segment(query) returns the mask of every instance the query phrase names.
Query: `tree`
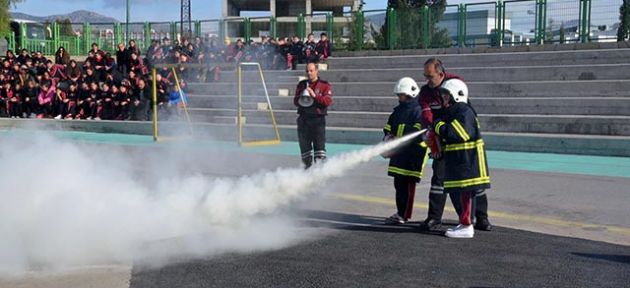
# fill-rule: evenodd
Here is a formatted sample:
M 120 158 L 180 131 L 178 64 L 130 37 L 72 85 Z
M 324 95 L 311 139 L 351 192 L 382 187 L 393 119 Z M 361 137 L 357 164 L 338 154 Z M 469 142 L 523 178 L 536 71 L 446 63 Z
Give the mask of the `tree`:
M 621 6 L 620 7 L 620 24 L 618 28 L 617 35 L 617 40 L 620 41 L 624 41 L 630 39 L 630 0 L 624 0 Z
M 59 26 L 60 31 L 59 32 L 60 35 L 63 36 L 76 36 L 73 30 L 71 20 L 68 18 L 62 20 L 58 19 L 57 18 L 56 22 Z
M 544 43 L 553 43 L 554 39 L 554 35 L 553 30 L 554 20 L 551 18 L 549 18 L 547 27 L 546 27 Z
M 389 23 L 393 20 L 386 17 L 385 23 L 381 29 L 380 33 L 373 33 L 373 37 L 379 47 L 387 47 L 387 38 L 392 37 L 397 40 L 393 48 L 399 49 L 429 47 L 449 47 L 451 44 L 451 40 L 446 29 L 441 29 L 436 25 L 442 18 L 446 8 L 446 0 L 388 0 L 388 8 L 394 8 L 396 15 L 396 27 L 393 29 L 394 35 L 389 35 L 387 30 Z M 423 35 L 423 25 L 426 25 L 421 11 L 424 7 L 428 7 L 430 16 L 429 27 L 425 30 L 429 31 L 429 35 Z
M 9 12 L 9 8 L 13 5 L 17 3 L 24 1 L 22 0 L 0 0 L 0 34 L 4 34 L 10 32 L 10 20 L 11 18 Z

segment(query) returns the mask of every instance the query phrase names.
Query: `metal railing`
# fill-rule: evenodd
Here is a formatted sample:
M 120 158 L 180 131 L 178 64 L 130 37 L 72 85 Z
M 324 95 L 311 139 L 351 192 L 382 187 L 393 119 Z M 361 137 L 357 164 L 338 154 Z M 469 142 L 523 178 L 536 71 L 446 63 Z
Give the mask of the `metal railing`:
M 335 50 L 398 49 L 416 49 L 450 47 L 538 45 L 548 43 L 616 41 L 616 30 L 619 20 L 619 7 L 624 0 L 508 0 L 503 1 L 474 3 L 442 6 L 426 6 L 416 9 L 388 9 L 348 12 L 338 15 L 323 13 L 293 17 L 235 17 L 223 19 L 195 21 L 191 35 L 209 41 L 224 42 L 227 37 L 233 43 L 238 39 L 258 41 L 261 36 L 280 37 L 290 37 L 296 35 L 304 39 L 308 33 L 327 32 Z M 134 39 L 141 51 L 145 52 L 152 40 L 167 38 L 174 40 L 181 40 L 179 23 L 173 22 L 129 23 L 129 29 L 122 23 L 99 23 L 51 24 L 51 33 L 44 39 L 29 39 L 27 33 L 3 36 L 9 41 L 9 47 L 41 51 L 46 54 L 53 53 L 62 45 L 73 55 L 85 55 L 94 42 L 104 51 L 115 52 L 117 44 Z

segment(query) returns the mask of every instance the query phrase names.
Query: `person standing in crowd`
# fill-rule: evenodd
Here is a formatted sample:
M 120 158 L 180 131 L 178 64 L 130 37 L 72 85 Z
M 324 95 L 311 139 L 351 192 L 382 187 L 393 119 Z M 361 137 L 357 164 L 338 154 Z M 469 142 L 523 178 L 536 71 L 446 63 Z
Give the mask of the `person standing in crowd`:
M 448 79 L 440 87 L 440 93 L 442 98 L 443 112 L 441 116 L 433 121 L 433 132 L 443 148 L 441 151 L 445 169 L 443 185 L 446 193 L 454 193 L 459 196 L 460 203 L 459 225 L 446 231 L 445 236 L 452 238 L 471 238 L 475 235 L 471 216 L 473 209 L 473 199 L 476 193 L 483 192 L 490 187 L 490 179 L 488 171 L 484 143 L 481 136 L 479 122 L 476 111 L 468 104 L 468 89 L 465 83 L 459 79 Z
M 382 156 L 389 159 L 388 175 L 394 177 L 394 185 L 396 193 L 396 200 L 397 212 L 385 220 L 385 224 L 397 225 L 406 223 L 412 216 L 413 207 L 416 185 L 421 179 L 424 165 L 427 159 L 428 155 L 426 146 L 421 145 L 423 137 L 419 136 L 416 139 L 408 142 L 394 151 Z M 415 80 L 406 77 L 399 80 L 394 89 L 394 94 L 398 97 L 399 105 L 395 107 L 393 112 L 389 117 L 384 129 L 384 141 L 388 141 L 409 134 L 420 131 L 421 127 L 421 110 L 418 101 L 415 99 L 420 90 Z
M 446 81 L 452 79 L 462 79 L 455 75 L 446 73 L 444 66 L 440 60 L 436 58 L 430 58 L 424 64 L 424 76 L 428 83 L 422 87 L 420 92 L 419 101 L 422 111 L 422 125 L 425 127 L 431 127 L 434 119 L 440 118 L 443 111 L 443 99 L 440 93 L 440 87 Z M 432 167 L 433 173 L 429 195 L 429 201 L 428 216 L 420 225 L 420 230 L 425 231 L 430 231 L 438 229 L 441 227 L 443 212 L 448 195 L 444 194 L 444 187 L 445 163 L 440 154 L 439 142 L 433 133 L 427 133 L 427 139 L 433 160 Z M 487 216 L 487 198 L 485 194 L 479 193 L 476 199 L 476 205 L 475 214 L 477 218 L 477 229 L 487 231 L 491 230 L 491 225 Z M 451 194 L 451 201 L 458 215 L 461 215 L 461 209 L 460 202 L 457 195 Z
M 306 66 L 307 79 L 298 83 L 294 99 L 294 105 L 298 108 L 297 129 L 302 162 L 306 169 L 310 168 L 314 162 L 321 162 L 326 159 L 325 136 L 326 119 L 328 107 L 333 104 L 332 93 L 332 87 L 330 83 L 319 78 L 319 72 L 316 64 L 311 63 Z
M 127 51 L 124 43 L 119 43 L 117 47 L 116 53 L 116 57 L 117 69 L 120 74 L 124 74 L 129 72 L 129 68 L 128 63 L 129 63 Z

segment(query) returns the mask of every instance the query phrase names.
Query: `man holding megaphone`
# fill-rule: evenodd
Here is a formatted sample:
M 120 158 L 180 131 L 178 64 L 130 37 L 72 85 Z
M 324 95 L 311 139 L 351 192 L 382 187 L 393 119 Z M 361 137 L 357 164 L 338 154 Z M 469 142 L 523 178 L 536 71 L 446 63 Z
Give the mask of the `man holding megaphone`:
M 333 102 L 332 97 L 332 88 L 329 82 L 320 79 L 317 64 L 313 63 L 309 63 L 306 68 L 307 80 L 303 80 L 298 83 L 294 99 L 295 106 L 298 107 L 297 130 L 302 162 L 307 170 L 314 162 L 320 162 L 326 159 L 325 136 L 325 132 L 327 109 Z

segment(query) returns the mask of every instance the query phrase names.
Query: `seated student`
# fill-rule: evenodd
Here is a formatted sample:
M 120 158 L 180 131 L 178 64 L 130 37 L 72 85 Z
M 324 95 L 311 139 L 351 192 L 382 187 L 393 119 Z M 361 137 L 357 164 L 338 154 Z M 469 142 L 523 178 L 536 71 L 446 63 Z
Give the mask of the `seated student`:
M 13 98 L 14 93 L 13 92 L 12 86 L 10 82 L 5 82 L 0 89 L 0 117 L 4 117 L 8 116 L 9 112 L 7 108 L 9 105 L 9 99 Z
M 187 105 L 188 101 L 187 96 L 184 90 L 183 90 L 186 84 L 183 81 L 180 83 L 181 91 L 176 84 L 171 87 L 171 91 L 168 98 L 168 107 L 176 106 L 177 110 L 177 114 L 179 115 L 182 107 L 185 105 Z
M 129 86 L 126 84 L 122 84 L 120 87 L 118 96 L 115 96 L 114 101 L 119 101 L 119 114 L 116 120 L 127 120 L 130 116 L 130 100 L 131 102 L 129 91 Z
M 22 103 L 21 109 L 23 118 L 29 118 L 33 116 L 37 110 L 37 99 L 39 92 L 39 88 L 34 80 L 29 80 L 22 94 L 21 93 L 22 98 L 21 105 Z
M 305 60 L 309 63 L 313 62 L 317 63 L 318 62 L 318 58 L 315 53 L 315 51 L 317 44 L 315 41 L 314 34 L 310 33 L 307 38 L 307 40 L 304 44 L 303 53 L 302 53 Z
M 148 73 L 148 69 L 144 64 L 142 60 L 137 53 L 131 53 L 130 60 L 129 59 L 130 74 L 133 70 L 137 75 L 147 75 Z
M 49 117 L 53 111 L 53 103 L 56 96 L 56 85 L 52 83 L 45 82 L 40 85 L 41 89 L 38 98 L 38 114 L 36 118 L 41 119 Z
M 75 60 L 70 60 L 69 64 L 66 70 L 66 75 L 69 79 L 70 81 L 77 82 L 82 78 L 82 74 L 83 74 L 80 67 Z
M 288 61 L 289 65 L 292 70 L 297 70 L 297 66 L 299 63 L 303 63 L 302 55 L 304 48 L 304 44 L 299 40 L 301 39 L 297 36 L 293 36 L 292 38 L 292 42 L 289 48 Z
M 81 87 L 78 93 L 77 108 L 77 114 L 74 119 L 86 119 L 91 116 L 91 108 L 90 87 L 93 82 L 87 83 L 89 82 L 82 82 Z
M 22 49 L 20 54 L 16 59 L 17 62 L 21 65 L 26 65 L 28 60 L 31 60 L 31 57 L 27 49 Z
M 63 88 L 62 89 L 62 85 L 57 85 L 55 92 L 55 96 L 52 105 L 53 105 L 52 110 L 52 114 L 49 115 L 53 116 L 52 115 L 58 115 L 53 118 L 58 120 L 63 118 L 63 104 L 68 102 L 67 101 L 67 95 Z
M 320 37 L 320 41 L 318 42 L 315 50 L 315 54 L 317 57 L 318 62 L 325 62 L 331 55 L 331 50 L 330 41 L 329 41 L 326 33 L 321 33 Z
M 290 48 L 285 39 L 280 37 L 277 43 L 273 64 L 273 68 L 277 70 L 286 70 L 290 68 L 288 62 L 288 56 L 290 52 Z
M 77 113 L 76 107 L 79 96 L 78 83 L 74 82 L 70 82 L 68 90 L 66 94 L 66 99 L 59 105 L 59 109 L 61 112 L 61 116 L 65 119 L 74 119 Z
M 113 108 L 112 95 L 111 86 L 107 83 L 102 83 L 101 87 L 101 91 L 98 95 L 96 102 L 97 111 L 96 115 L 95 120 L 113 120 Z
M 22 85 L 18 83 L 16 83 L 12 88 L 13 92 L 13 96 L 12 94 L 8 99 L 7 109 L 8 109 L 10 118 L 20 118 L 22 117 L 21 108 L 21 101 L 22 97 L 21 95 L 23 92 Z

